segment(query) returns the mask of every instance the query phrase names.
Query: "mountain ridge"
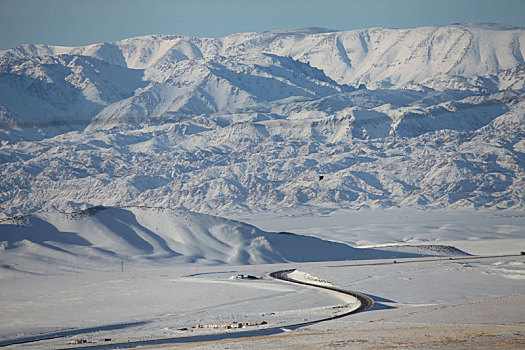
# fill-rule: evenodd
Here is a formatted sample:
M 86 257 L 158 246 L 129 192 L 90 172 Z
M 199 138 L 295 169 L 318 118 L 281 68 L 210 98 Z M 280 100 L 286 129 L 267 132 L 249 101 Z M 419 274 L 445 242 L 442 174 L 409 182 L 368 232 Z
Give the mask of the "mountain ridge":
M 130 205 L 166 206 L 219 214 L 255 211 L 275 211 L 282 207 L 299 206 L 309 210 L 346 208 L 408 206 L 427 208 L 458 207 L 524 208 L 524 138 L 525 30 L 481 24 L 463 24 L 405 29 L 376 28 L 352 31 L 292 30 L 234 34 L 224 38 L 196 38 L 181 36 L 146 36 L 76 48 L 41 46 L 23 46 L 0 52 L 0 206 L 3 217 L 43 209 L 74 211 L 97 205 L 115 206 Z

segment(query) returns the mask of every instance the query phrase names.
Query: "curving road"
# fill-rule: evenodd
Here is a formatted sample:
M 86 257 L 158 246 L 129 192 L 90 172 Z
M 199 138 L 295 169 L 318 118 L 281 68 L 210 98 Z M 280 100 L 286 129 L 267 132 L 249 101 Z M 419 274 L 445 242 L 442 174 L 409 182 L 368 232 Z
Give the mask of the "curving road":
M 344 317 L 353 314 L 365 311 L 372 307 L 374 303 L 373 299 L 363 294 L 351 291 L 328 286 L 318 285 L 293 279 L 286 275 L 296 270 L 294 269 L 271 272 L 268 275 L 276 279 L 288 282 L 329 290 L 348 295 L 357 298 L 360 302 L 360 306 L 354 310 L 331 317 L 283 326 L 272 327 L 243 331 L 204 335 L 163 338 L 144 340 L 135 340 L 124 342 L 112 342 L 108 344 L 101 344 L 85 345 L 81 348 L 112 349 L 117 348 L 132 348 L 140 346 L 144 346 L 167 345 L 171 344 L 195 342 L 220 340 L 231 338 L 236 338 L 257 336 L 278 334 L 284 332 L 284 329 L 295 329 L 304 326 Z M 11 345 L 16 345 L 60 338 L 75 334 L 79 334 L 77 329 L 70 332 L 42 335 L 0 343 L 0 347 Z M 127 323 L 114 328 L 116 329 L 127 326 Z M 76 349 L 79 347 L 73 347 L 69 349 Z M 92 329 L 96 331 L 101 329 Z M 110 329 L 105 327 L 102 328 Z
M 365 311 L 371 308 L 374 304 L 373 299 L 363 294 L 356 292 L 342 289 L 335 287 L 328 286 L 315 284 L 297 280 L 291 278 L 286 275 L 293 272 L 297 269 L 291 269 L 289 270 L 285 270 L 273 272 L 269 274 L 272 277 L 281 280 L 299 284 L 311 286 L 315 287 L 335 291 L 344 294 L 352 296 L 358 299 L 361 305 L 356 309 L 346 313 L 319 320 L 303 323 L 306 324 L 311 324 L 333 319 L 344 317 L 353 314 Z
M 161 338 L 146 340 L 131 341 L 124 343 L 113 343 L 105 345 L 96 345 L 84 347 L 84 348 L 113 349 L 118 346 L 120 348 L 134 348 L 140 346 L 144 346 L 167 345 L 172 344 L 219 340 L 235 338 L 242 338 L 256 336 L 272 335 L 282 333 L 287 329 L 295 329 L 304 326 L 344 317 L 368 310 L 374 305 L 374 300 L 363 294 L 356 292 L 323 285 L 318 285 L 293 279 L 286 275 L 296 270 L 294 269 L 273 272 L 268 274 L 273 278 L 288 282 L 329 290 L 352 296 L 356 298 L 360 301 L 360 306 L 354 310 L 334 316 L 322 319 L 284 326 L 272 327 L 244 331 L 219 333 L 220 334 L 181 337 L 173 338 Z M 422 262 L 438 262 L 447 263 L 460 260 L 475 259 L 479 259 L 514 256 L 515 255 L 488 255 L 486 256 L 452 257 L 446 258 L 442 257 L 436 258 L 399 261 L 382 262 L 378 262 L 362 264 L 352 264 L 336 265 L 328 266 L 333 268 L 340 267 L 360 266 L 369 265 L 377 265 Z

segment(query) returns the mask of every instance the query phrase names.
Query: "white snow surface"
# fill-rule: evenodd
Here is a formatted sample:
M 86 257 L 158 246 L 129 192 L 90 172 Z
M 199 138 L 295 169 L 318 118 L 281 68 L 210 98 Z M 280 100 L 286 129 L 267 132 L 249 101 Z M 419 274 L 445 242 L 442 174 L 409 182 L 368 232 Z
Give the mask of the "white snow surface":
M 405 252 L 420 255 L 447 256 L 459 254 L 455 249 L 476 255 L 513 255 L 525 250 L 525 215 L 522 211 L 485 209 L 473 210 L 455 208 L 438 210 L 390 209 L 380 209 L 342 210 L 321 215 L 314 215 L 298 210 L 286 210 L 277 214 L 255 214 L 243 216 L 240 219 L 267 231 L 282 230 L 343 243 L 360 248 L 376 248 L 384 251 Z
M 311 275 L 305 272 L 297 270 L 293 270 L 292 272 L 289 272 L 285 274 L 285 276 L 294 280 L 300 281 L 323 286 L 328 286 L 333 287 L 334 285 L 330 282 Z
M 95 206 L 145 206 L 187 209 L 217 215 L 269 211 L 299 207 L 315 212 L 345 208 L 380 207 L 441 208 L 523 208 L 525 203 L 524 102 L 524 29 L 486 24 L 461 24 L 410 29 L 375 28 L 353 31 L 310 29 L 237 34 L 222 38 L 195 38 L 175 35 L 147 36 L 75 48 L 43 45 L 24 45 L 0 52 L 0 216 L 5 217 L 51 209 L 67 213 Z
M 3 220 L 0 227 L 0 345 L 27 340 L 32 342 L 8 347 L 46 349 L 71 348 L 75 339 L 86 339 L 90 345 L 100 344 L 99 339 L 112 339 L 108 345 L 120 342 L 224 333 L 237 337 L 224 329 L 192 329 L 194 324 L 229 324 L 235 322 L 268 322 L 252 329 L 268 327 L 285 328 L 290 325 L 327 318 L 349 311 L 359 306 L 353 298 L 342 297 L 335 292 L 268 279 L 267 272 L 296 269 L 289 277 L 309 282 L 335 286 L 368 294 L 375 300 L 375 307 L 370 311 L 327 324 L 333 333 L 367 326 L 384 336 L 367 339 L 385 345 L 384 331 L 394 326 L 396 335 L 399 327 L 422 327 L 428 332 L 441 325 L 452 327 L 471 325 L 522 327 L 521 306 L 525 273 L 524 257 L 517 255 L 523 247 L 523 213 L 493 210 L 467 211 L 454 210 L 413 212 L 408 210 L 364 210 L 312 216 L 297 211 L 279 216 L 257 215 L 246 218 L 269 231 L 274 227 L 293 232 L 307 233 L 324 239 L 291 234 L 267 232 L 242 222 L 178 210 L 140 207 L 120 208 L 100 207 L 72 214 L 45 212 Z M 485 254 L 515 254 L 489 258 L 463 255 L 459 251 L 436 245 L 454 237 L 459 248 L 472 247 Z M 356 248 L 347 245 L 354 241 L 356 246 L 406 244 L 421 248 L 393 251 L 390 247 Z M 240 274 L 261 277 L 257 280 L 229 278 Z M 296 342 L 286 338 L 273 348 Z M 330 342 L 341 337 L 323 332 Z M 224 347 L 224 343 L 208 343 L 204 347 Z M 270 342 L 273 337 L 255 337 L 257 341 Z M 57 339 L 31 341 L 57 334 Z M 414 348 L 430 347 L 429 339 Z M 513 331 L 511 339 L 519 339 L 521 333 Z M 498 337 L 508 330 L 499 328 Z M 458 337 L 464 337 L 469 332 L 459 332 Z M 290 333 L 303 334 L 298 330 Z
M 125 265 L 140 266 L 193 263 L 210 265 L 223 264 L 256 264 L 295 261 L 304 257 L 307 261 L 343 259 L 355 250 L 347 245 L 294 234 L 264 232 L 251 225 L 201 214 L 172 210 L 144 208 L 95 208 L 84 212 L 72 214 L 47 213 L 3 221 L 0 227 L 0 263 L 5 274 L 10 270 L 34 273 L 47 273 L 53 271 L 111 270 Z
M 330 317 L 356 306 L 349 300 L 341 300 L 334 292 L 272 280 L 230 280 L 231 274 L 248 274 L 263 276 L 268 272 L 299 267 L 296 263 L 252 266 L 141 266 L 121 271 L 117 268 L 105 271 L 85 270 L 78 273 L 50 273 L 35 275 L 6 274 L 1 277 L 0 304 L 0 344 L 58 333 L 63 335 L 56 339 L 19 345 L 10 348 L 56 349 L 72 347 L 71 341 L 82 338 L 99 345 L 98 339 L 109 338 L 113 342 L 121 342 L 217 333 L 232 333 L 221 329 L 195 330 L 190 327 L 196 324 L 222 324 L 236 322 L 267 322 L 266 327 L 280 327 Z M 361 336 L 361 326 L 371 327 L 382 336 L 375 340 L 382 345 L 389 343 L 383 333 L 386 329 L 419 326 L 427 333 L 440 324 L 452 327 L 471 325 L 485 325 L 497 328 L 504 325 L 522 327 L 523 280 L 514 277 L 525 273 L 523 256 L 451 261 L 447 259 L 423 262 L 418 259 L 400 259 L 396 265 L 390 260 L 302 263 L 296 277 L 312 276 L 329 281 L 340 287 L 366 293 L 374 298 L 375 306 L 372 310 L 325 324 L 332 330 L 344 331 L 350 327 L 357 330 L 356 336 Z M 223 342 L 207 342 L 205 347 L 225 347 Z M 250 343 L 252 338 L 241 340 L 242 347 L 259 347 Z M 281 339 L 273 348 L 281 348 L 291 340 Z M 433 343 L 428 338 L 426 343 L 408 348 L 430 347 Z M 264 339 L 271 341 L 273 337 L 256 337 L 253 341 Z M 330 342 L 341 338 L 336 335 L 328 336 Z M 521 332 L 514 332 L 514 337 L 519 339 Z M 301 335 L 301 329 L 292 333 Z M 460 338 L 468 334 L 459 332 Z
M 39 349 L 71 348 L 70 342 L 76 339 L 88 339 L 97 343 L 99 338 L 109 338 L 115 341 L 125 342 L 132 340 L 199 335 L 226 332 L 223 328 L 198 330 L 191 328 L 197 324 L 230 324 L 234 322 L 267 322 L 266 327 L 284 326 L 304 322 L 305 318 L 313 320 L 333 316 L 359 304 L 316 288 L 307 288 L 266 279 L 253 281 L 228 279 L 229 273 L 236 272 L 263 275 L 265 270 L 255 271 L 251 268 L 230 266 L 226 269 L 209 266 L 196 269 L 180 266 L 147 268 L 143 267 L 122 271 L 86 271 L 76 274 L 49 274 L 38 276 L 1 277 L 2 287 L 0 294 L 0 345 L 16 340 L 48 335 L 58 332 L 64 335 L 60 339 L 13 346 L 17 348 L 26 346 Z
M 0 222 L 0 275 L 21 274 L 44 274 L 54 272 L 77 272 L 87 270 L 103 271 L 145 266 L 175 266 L 191 263 L 199 265 L 245 265 L 292 262 L 329 261 L 353 259 L 365 259 L 421 256 L 421 252 L 399 252 L 370 248 L 354 248 L 347 244 L 313 237 L 283 232 L 267 232 L 245 223 L 212 216 L 177 210 L 138 207 L 120 208 L 96 207 L 85 211 L 72 214 L 49 212 L 7 219 Z M 438 256 L 439 252 L 426 251 L 423 255 Z M 452 251 L 449 255 L 466 255 L 460 251 Z

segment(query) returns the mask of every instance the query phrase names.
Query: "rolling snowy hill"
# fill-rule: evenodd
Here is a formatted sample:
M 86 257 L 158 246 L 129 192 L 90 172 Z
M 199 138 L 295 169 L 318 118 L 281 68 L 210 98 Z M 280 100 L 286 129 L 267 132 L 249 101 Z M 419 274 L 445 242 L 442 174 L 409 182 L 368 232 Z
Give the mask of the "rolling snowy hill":
M 149 36 L 76 48 L 28 44 L 0 52 L 0 204 L 2 217 L 48 209 L 70 212 L 98 205 L 113 206 L 141 205 L 187 209 L 221 215 L 301 206 L 307 210 L 372 207 L 458 207 L 523 208 L 525 201 L 525 94 L 525 29 L 488 24 L 462 24 L 399 30 L 378 28 L 346 32 L 312 29 L 237 34 L 218 39 L 177 36 Z
M 164 266 L 185 263 L 197 263 L 203 265 L 218 265 L 223 264 L 238 265 L 359 259 L 414 257 L 424 255 L 440 255 L 440 249 L 449 255 L 464 255 L 463 251 L 437 248 L 423 252 L 401 251 L 355 248 L 342 243 L 333 242 L 312 237 L 283 232 L 266 232 L 245 223 L 197 213 L 167 209 L 138 207 L 116 208 L 95 207 L 85 211 L 69 214 L 61 214 L 53 212 L 7 219 L 0 222 L 0 275 L 5 272 L 55 273 L 60 271 L 119 270 L 125 266 Z

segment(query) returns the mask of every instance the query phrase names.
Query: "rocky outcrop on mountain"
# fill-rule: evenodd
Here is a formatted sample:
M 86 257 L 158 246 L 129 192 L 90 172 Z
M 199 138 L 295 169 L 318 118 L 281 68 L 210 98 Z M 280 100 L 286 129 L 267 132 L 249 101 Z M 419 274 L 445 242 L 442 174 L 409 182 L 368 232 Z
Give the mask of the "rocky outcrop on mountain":
M 401 30 L 377 28 L 355 31 L 332 31 L 314 28 L 299 30 L 236 34 L 220 39 L 177 36 L 150 36 L 75 48 L 28 44 L 0 52 L 0 207 L 4 217 L 44 209 L 72 211 L 96 205 L 146 205 L 189 209 L 216 214 L 234 213 L 301 206 L 307 209 L 408 206 L 413 207 L 466 207 L 523 208 L 525 184 L 524 29 L 486 24 L 462 24 Z

